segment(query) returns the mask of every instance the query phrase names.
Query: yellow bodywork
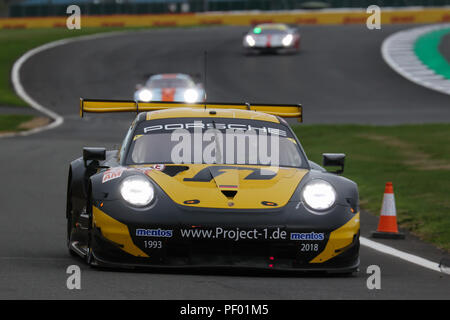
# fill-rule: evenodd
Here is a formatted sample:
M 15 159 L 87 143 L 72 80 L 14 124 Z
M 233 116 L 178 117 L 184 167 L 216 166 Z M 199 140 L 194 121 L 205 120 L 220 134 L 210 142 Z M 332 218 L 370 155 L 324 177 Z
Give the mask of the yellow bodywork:
M 198 109 L 188 108 L 178 108 L 176 109 L 170 109 L 148 112 L 147 113 L 146 121 L 147 120 L 163 119 L 172 118 L 231 118 L 253 120 L 258 120 L 279 123 L 278 117 L 268 114 L 261 112 L 233 109 L 214 109 L 216 112 L 216 114 L 210 114 L 211 109 L 197 108 Z M 213 108 L 215 107 L 210 105 L 209 108 Z
M 360 213 L 358 212 L 354 217 L 345 224 L 339 228 L 335 230 L 330 233 L 329 239 L 325 248 L 320 254 L 310 261 L 310 263 L 322 263 L 336 256 L 345 251 L 346 250 L 342 250 L 351 244 L 355 235 L 357 235 L 360 229 Z
M 93 222 L 95 227 L 100 228 L 103 237 L 119 245 L 122 250 L 136 257 L 149 257 L 148 255 L 136 246 L 133 242 L 128 229 L 126 225 L 114 219 L 93 205 Z M 310 263 L 322 263 L 340 254 L 345 251 L 344 249 L 352 243 L 354 236 L 358 234 L 360 227 L 360 215 L 358 212 L 354 217 L 341 227 L 331 232 L 329 239 L 325 248 L 320 254 L 310 261 Z
M 94 227 L 100 228 L 102 235 L 107 239 L 119 245 L 122 250 L 134 256 L 139 257 L 148 257 L 148 255 L 140 249 L 134 244 L 132 240 L 127 226 L 124 224 L 114 219 L 102 211 L 98 207 L 93 206 L 93 221 Z
M 263 201 L 272 202 L 277 205 L 269 207 L 275 208 L 285 206 L 296 189 L 301 180 L 308 171 L 307 169 L 273 167 L 261 166 L 237 165 L 230 166 L 220 170 L 224 172 L 207 182 L 199 181 L 185 181 L 184 178 L 192 178 L 201 170 L 211 166 L 203 164 L 189 164 L 189 170 L 183 171 L 173 177 L 157 170 L 149 170 L 145 173 L 154 180 L 167 194 L 175 203 L 195 207 L 219 208 L 248 209 L 267 209 L 268 207 L 262 204 Z M 245 178 L 258 169 L 275 174 L 270 179 L 254 180 Z M 238 191 L 233 199 L 229 199 L 222 191 L 228 191 L 231 190 Z M 189 200 L 200 200 L 197 204 L 184 203 Z M 250 169 L 239 170 L 237 167 Z
M 302 122 L 302 105 L 278 105 L 256 104 L 205 103 L 191 103 L 169 102 L 141 102 L 129 100 L 124 101 L 116 100 L 102 100 L 80 99 L 80 116 L 83 117 L 84 113 L 127 112 L 134 112 L 155 111 L 162 110 L 158 114 L 158 118 L 177 118 L 181 115 L 174 116 L 179 109 L 185 109 L 181 111 L 185 117 L 194 112 L 192 117 L 199 117 L 199 113 L 195 112 L 197 110 L 203 110 L 204 115 L 208 117 L 216 117 L 224 115 L 227 117 L 237 117 L 247 119 L 259 119 L 279 123 L 275 116 L 290 118 L 297 118 L 299 122 Z M 175 113 L 163 111 L 173 109 Z M 209 111 L 216 111 L 215 115 Z M 229 113 L 223 111 L 229 110 Z

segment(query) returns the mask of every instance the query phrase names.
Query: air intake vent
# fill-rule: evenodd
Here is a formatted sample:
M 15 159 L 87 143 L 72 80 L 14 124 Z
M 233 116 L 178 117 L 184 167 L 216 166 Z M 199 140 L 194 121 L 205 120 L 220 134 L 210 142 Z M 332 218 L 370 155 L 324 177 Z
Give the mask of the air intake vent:
M 236 190 L 222 190 L 222 192 L 228 199 L 232 199 L 236 196 L 237 192 Z

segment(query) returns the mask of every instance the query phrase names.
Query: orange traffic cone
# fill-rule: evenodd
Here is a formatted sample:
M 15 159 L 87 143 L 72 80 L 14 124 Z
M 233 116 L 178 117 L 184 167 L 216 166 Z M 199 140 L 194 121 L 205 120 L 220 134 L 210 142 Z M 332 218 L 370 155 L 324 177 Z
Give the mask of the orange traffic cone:
M 377 230 L 378 231 L 372 232 L 372 238 L 402 239 L 406 238 L 404 234 L 398 231 L 396 215 L 396 210 L 395 201 L 392 182 L 387 182 L 385 188 L 380 218 Z

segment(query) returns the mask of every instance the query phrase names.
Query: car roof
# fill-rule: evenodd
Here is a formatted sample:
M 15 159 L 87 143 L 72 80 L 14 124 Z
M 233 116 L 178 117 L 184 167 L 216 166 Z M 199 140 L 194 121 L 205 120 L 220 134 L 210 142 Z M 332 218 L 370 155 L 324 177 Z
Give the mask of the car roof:
M 280 123 L 278 117 L 266 113 L 255 111 L 244 110 L 234 109 L 216 109 L 209 107 L 208 109 L 200 108 L 177 108 L 161 110 L 146 112 L 145 120 L 167 119 L 172 118 L 229 118 L 240 119 L 257 120 L 278 123 Z M 144 116 L 139 118 L 143 120 Z

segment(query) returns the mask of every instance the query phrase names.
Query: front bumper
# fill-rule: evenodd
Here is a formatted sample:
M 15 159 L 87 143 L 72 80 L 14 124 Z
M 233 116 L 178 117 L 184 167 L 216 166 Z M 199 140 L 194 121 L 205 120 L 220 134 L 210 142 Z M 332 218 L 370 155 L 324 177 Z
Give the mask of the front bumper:
M 291 45 L 287 47 L 283 46 L 273 46 L 269 47 L 263 46 L 254 46 L 252 47 L 248 46 L 244 48 L 249 52 L 268 53 L 286 53 L 295 52 L 299 49 Z
M 197 268 L 208 267 L 245 268 L 340 272 L 355 272 L 359 265 L 359 213 L 353 214 L 349 211 L 341 224 L 338 220 L 326 225 L 326 218 L 317 223 L 288 219 L 283 219 L 283 212 L 267 214 L 279 216 L 276 221 L 285 223 L 277 224 L 263 214 L 258 217 L 253 216 L 253 224 L 242 218 L 246 213 L 239 214 L 239 218 L 218 212 L 214 214 L 206 211 L 203 221 L 198 219 L 198 211 L 185 221 L 160 221 L 156 216 L 142 224 L 141 219 L 128 218 L 126 222 L 117 220 L 98 208 L 93 206 L 92 252 L 97 265 L 108 267 L 193 267 Z M 346 212 L 347 208 L 343 207 L 338 209 Z M 193 223 L 186 223 L 189 219 Z

